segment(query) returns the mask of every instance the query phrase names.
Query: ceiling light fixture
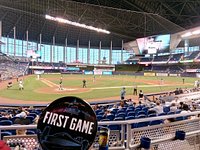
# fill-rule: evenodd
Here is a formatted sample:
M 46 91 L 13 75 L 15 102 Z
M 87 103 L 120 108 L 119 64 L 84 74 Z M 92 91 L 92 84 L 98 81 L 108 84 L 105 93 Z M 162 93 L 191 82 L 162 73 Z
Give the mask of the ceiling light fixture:
M 110 34 L 110 31 L 105 30 L 100 28 L 95 28 L 97 27 L 90 26 L 83 24 L 81 24 L 77 22 L 69 21 L 69 20 L 58 17 L 54 17 L 49 15 L 45 15 L 45 18 L 49 20 L 58 21 L 56 22 L 68 24 L 79 27 L 91 30 L 103 33 Z

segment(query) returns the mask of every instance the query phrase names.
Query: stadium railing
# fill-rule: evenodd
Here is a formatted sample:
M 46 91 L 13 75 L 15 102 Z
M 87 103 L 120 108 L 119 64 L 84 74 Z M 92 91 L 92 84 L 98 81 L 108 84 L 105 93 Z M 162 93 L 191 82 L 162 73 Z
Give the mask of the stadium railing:
M 162 116 L 137 119 L 121 121 L 112 121 L 98 122 L 98 126 L 100 127 L 101 126 L 108 127 L 112 125 L 118 125 L 122 128 L 119 130 L 111 130 L 110 132 L 109 143 L 109 149 L 113 150 L 126 149 L 135 149 L 139 147 L 140 142 L 140 138 L 144 136 L 150 138 L 152 141 L 152 145 L 153 149 L 156 149 L 156 147 L 162 146 L 163 142 L 172 142 L 176 141 L 175 144 L 177 143 L 180 144 L 185 145 L 190 149 L 199 149 L 200 144 L 200 140 L 195 140 L 200 137 L 199 136 L 200 123 L 200 119 L 198 116 L 194 119 L 190 119 L 163 124 L 156 125 L 137 128 L 132 128 L 132 125 L 137 123 L 154 121 L 155 120 L 165 120 L 167 119 L 188 116 L 196 116 L 200 114 L 200 111 L 195 111 L 195 112 L 171 115 Z M 36 129 L 36 125 L 13 125 L 11 126 L 0 126 L 0 137 L 3 130 L 29 129 Z M 185 132 L 186 132 L 186 140 L 182 141 L 174 140 L 173 141 L 175 133 L 177 130 L 181 130 Z M 98 138 L 99 132 L 98 132 L 92 149 L 98 149 Z M 174 143 L 170 144 L 174 146 Z

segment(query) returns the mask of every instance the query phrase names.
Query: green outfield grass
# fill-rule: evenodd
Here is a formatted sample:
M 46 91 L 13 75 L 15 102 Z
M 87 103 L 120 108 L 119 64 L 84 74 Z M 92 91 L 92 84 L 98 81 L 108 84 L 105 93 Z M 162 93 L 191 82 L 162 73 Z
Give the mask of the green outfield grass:
M 7 90 L 8 89 L 2 89 L 0 92 L 0 97 L 4 97 L 12 99 L 30 100 L 47 101 L 51 101 L 64 96 L 70 95 L 77 96 L 84 99 L 107 98 L 105 97 L 120 96 L 120 91 L 123 86 L 126 86 L 127 95 L 131 95 L 133 91 L 133 84 L 137 84 L 139 90 L 143 90 L 144 93 L 154 93 L 158 92 L 165 91 L 175 90 L 176 87 L 181 87 L 183 88 L 188 87 L 193 87 L 194 82 L 198 78 L 185 78 L 185 84 L 182 84 L 182 79 L 181 77 L 140 77 L 120 75 L 114 76 L 95 76 L 95 82 L 93 82 L 94 77 L 91 75 L 63 75 L 63 86 L 66 88 L 82 88 L 82 81 L 84 78 L 87 82 L 87 88 L 90 88 L 90 91 L 82 93 L 71 94 L 67 93 L 61 94 L 52 94 L 51 92 L 45 93 L 39 93 L 35 90 L 42 88 L 48 87 L 47 85 L 39 80 L 36 80 L 36 75 L 27 77 L 24 81 L 24 90 L 19 92 L 18 88 L 18 84 L 14 84 L 12 88 Z M 42 77 L 55 84 L 59 84 L 60 79 L 60 75 L 42 75 Z M 171 83 L 164 86 L 159 86 L 161 78 L 164 80 L 164 85 L 167 81 Z M 98 87 L 100 89 L 94 89 Z M 154 86 L 156 84 L 157 82 L 157 86 Z M 155 84 L 153 85 L 153 81 Z

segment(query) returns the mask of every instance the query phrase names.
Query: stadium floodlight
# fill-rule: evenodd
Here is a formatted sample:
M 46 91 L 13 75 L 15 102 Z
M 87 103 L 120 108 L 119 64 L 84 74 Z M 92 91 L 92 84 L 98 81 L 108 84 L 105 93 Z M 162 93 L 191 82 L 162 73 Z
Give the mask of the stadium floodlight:
M 49 20 L 56 21 L 60 23 L 70 24 L 71 25 L 87 29 L 103 33 L 110 34 L 110 31 L 108 31 L 104 29 L 98 28 L 92 26 L 84 25 L 86 24 L 81 24 L 77 22 L 75 22 L 65 19 L 58 17 L 54 17 L 49 15 L 45 15 L 45 18 Z
M 196 35 L 200 34 L 200 30 L 196 30 L 191 33 L 194 35 Z
M 188 32 L 182 35 L 181 36 L 182 38 L 191 36 L 193 34 L 190 32 Z

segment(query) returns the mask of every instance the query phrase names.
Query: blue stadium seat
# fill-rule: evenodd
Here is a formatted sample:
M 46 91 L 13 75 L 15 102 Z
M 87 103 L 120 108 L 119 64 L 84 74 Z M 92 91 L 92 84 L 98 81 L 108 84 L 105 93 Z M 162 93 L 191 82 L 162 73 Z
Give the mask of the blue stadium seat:
M 163 107 L 163 112 L 167 113 L 170 112 L 170 107 L 168 105 L 167 107 Z
M 181 117 L 176 117 L 175 119 L 176 121 L 180 121 L 185 120 L 183 116 L 179 116 Z
M 111 121 L 116 117 L 112 114 L 113 115 L 108 115 L 107 114 L 106 119 L 109 119 Z
M 116 130 L 120 131 L 121 129 L 121 125 L 110 125 L 107 127 L 111 130 Z
M 118 113 L 115 115 L 115 119 L 116 117 L 120 117 L 125 118 L 126 114 L 124 113 Z
M 131 112 L 127 113 L 127 116 L 134 116 L 135 118 L 135 112 Z
M 114 121 L 118 121 L 123 120 L 125 119 L 122 117 L 116 117 L 115 116 Z
M 105 118 L 106 119 L 101 119 L 101 121 L 111 121 L 109 119 Z
M 163 121 L 161 120 L 152 120 L 154 121 L 150 121 L 149 125 L 151 126 L 154 125 L 158 125 L 163 123 Z
M 8 126 L 13 124 L 14 123 L 10 120 L 3 120 L 1 121 L 0 122 L 0 126 L 7 126 L 8 124 Z
M 125 120 L 130 120 L 135 119 L 135 116 L 129 116 L 125 117 Z
M 135 114 L 136 114 L 140 111 L 142 110 L 140 109 L 135 109 Z
M 134 112 L 135 114 L 135 111 L 133 110 L 126 110 L 126 114 L 128 114 L 130 112 Z
M 118 108 L 114 108 L 113 110 L 112 108 L 112 112 L 114 112 L 116 114 L 119 109 Z
M 132 126 L 135 128 L 139 128 L 144 127 L 149 125 L 149 122 L 138 122 L 140 123 L 136 123 Z
M 136 113 L 137 116 L 142 115 L 146 115 L 146 112 L 144 111 L 140 111 Z
M 143 114 L 136 117 L 137 118 L 139 119 L 140 118 L 146 118 L 146 115 Z
M 38 116 L 37 115 L 36 113 L 29 113 L 28 116 L 33 116 L 34 118 Z
M 181 113 L 181 110 L 177 110 L 176 113 L 177 114 Z
M 146 112 L 147 115 L 148 109 L 147 107 L 143 107 L 142 110 Z
M 158 116 L 154 113 L 150 114 L 149 113 L 148 117 L 154 117 Z
M 99 115 L 104 115 L 104 112 L 102 111 L 97 114 Z
M 117 111 L 117 114 L 121 113 L 125 113 L 125 110 L 123 109 L 121 109 Z
M 26 134 L 28 135 L 37 134 L 35 132 L 31 130 L 27 130 Z
M 8 118 L 4 117 L 0 117 L 0 121 L 5 120 L 10 120 Z
M 103 118 L 102 115 L 97 115 L 96 118 L 97 116 L 97 121 L 103 120 L 101 119 Z
M 1 132 L 1 140 L 2 140 L 4 136 L 11 136 L 13 134 L 11 132 L 5 131 L 6 132 Z
M 171 115 L 176 113 L 175 112 L 168 112 L 167 115 Z
M 158 116 L 163 116 L 167 114 L 165 113 L 162 113 L 158 114 Z
M 130 110 L 134 111 L 135 109 L 135 107 L 131 106 L 129 106 L 126 111 Z
M 99 113 L 99 112 L 103 111 L 99 109 L 95 111 L 95 114 L 98 115 Z

